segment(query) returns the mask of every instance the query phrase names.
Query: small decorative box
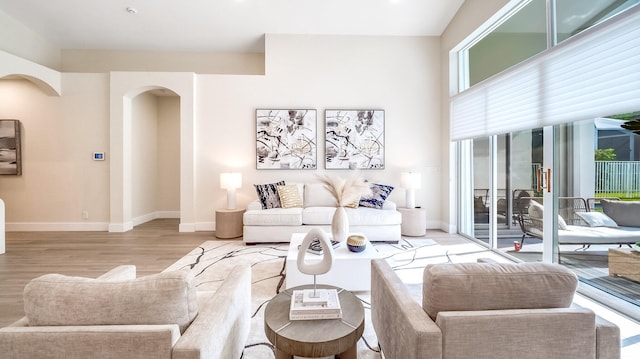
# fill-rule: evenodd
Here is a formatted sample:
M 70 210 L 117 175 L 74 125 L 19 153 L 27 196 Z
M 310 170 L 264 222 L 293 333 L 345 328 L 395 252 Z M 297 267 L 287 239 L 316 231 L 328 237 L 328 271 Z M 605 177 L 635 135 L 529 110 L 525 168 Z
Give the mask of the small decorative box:
M 355 252 L 363 252 L 366 247 L 366 237 L 362 235 L 350 235 L 347 239 L 347 246 L 350 251 Z

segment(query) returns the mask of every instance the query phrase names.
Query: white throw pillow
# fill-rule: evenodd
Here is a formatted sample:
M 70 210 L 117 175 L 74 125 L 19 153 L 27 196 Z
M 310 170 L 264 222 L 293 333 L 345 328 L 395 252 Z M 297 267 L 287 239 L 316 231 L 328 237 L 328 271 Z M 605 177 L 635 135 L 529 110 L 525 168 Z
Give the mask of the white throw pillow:
M 541 220 L 543 219 L 544 207 L 538 202 L 534 200 L 531 200 L 528 209 L 529 216 L 533 219 L 537 219 Z M 558 228 L 562 230 L 567 230 L 567 225 L 565 221 L 562 216 L 558 215 Z
M 530 203 L 528 209 L 528 213 L 531 218 L 541 219 L 543 218 L 543 214 L 544 208 L 540 203 L 534 200 L 530 200 Z
M 576 214 L 582 218 L 590 227 L 614 227 L 614 228 L 618 227 L 617 223 L 612 219 L 604 213 L 600 212 L 577 212 Z

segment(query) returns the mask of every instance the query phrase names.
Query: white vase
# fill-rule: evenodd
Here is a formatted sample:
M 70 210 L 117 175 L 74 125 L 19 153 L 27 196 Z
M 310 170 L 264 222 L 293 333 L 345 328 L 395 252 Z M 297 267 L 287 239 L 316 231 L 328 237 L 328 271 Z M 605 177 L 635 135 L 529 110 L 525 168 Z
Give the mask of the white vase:
M 349 224 L 348 217 L 346 211 L 344 207 L 337 207 L 332 219 L 331 228 L 332 239 L 339 242 L 343 242 L 347 239 L 349 232 Z

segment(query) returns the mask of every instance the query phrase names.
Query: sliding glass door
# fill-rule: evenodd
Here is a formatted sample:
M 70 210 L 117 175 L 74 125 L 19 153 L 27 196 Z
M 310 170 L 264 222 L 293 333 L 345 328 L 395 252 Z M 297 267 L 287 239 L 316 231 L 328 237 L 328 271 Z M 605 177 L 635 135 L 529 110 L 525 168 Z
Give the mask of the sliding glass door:
M 503 17 L 494 21 L 481 36 L 471 39 L 458 49 L 458 82 L 451 98 L 452 140 L 458 142 L 459 208 L 458 224 L 459 232 L 494 250 L 521 261 L 556 262 L 571 268 L 580 277 L 581 287 L 597 288 L 598 295 L 614 297 L 620 307 L 631 306 L 633 310 L 620 310 L 637 319 L 640 305 L 640 283 L 609 273 L 611 254 L 621 250 L 617 244 L 607 243 L 587 219 L 589 212 L 602 212 L 601 199 L 606 197 L 640 202 L 640 112 L 635 112 L 640 94 L 640 51 L 639 0 L 589 2 L 574 0 L 532 0 L 510 3 Z M 610 298 L 598 299 L 605 302 L 613 302 Z

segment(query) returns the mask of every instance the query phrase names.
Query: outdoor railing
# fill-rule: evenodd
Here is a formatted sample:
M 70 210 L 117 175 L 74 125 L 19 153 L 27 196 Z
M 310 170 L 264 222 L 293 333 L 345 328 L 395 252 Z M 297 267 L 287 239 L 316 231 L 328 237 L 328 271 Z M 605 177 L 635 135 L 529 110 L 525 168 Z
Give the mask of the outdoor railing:
M 615 197 L 640 197 L 640 161 L 595 161 L 596 168 L 595 189 L 596 197 L 599 194 L 609 196 L 615 193 Z

